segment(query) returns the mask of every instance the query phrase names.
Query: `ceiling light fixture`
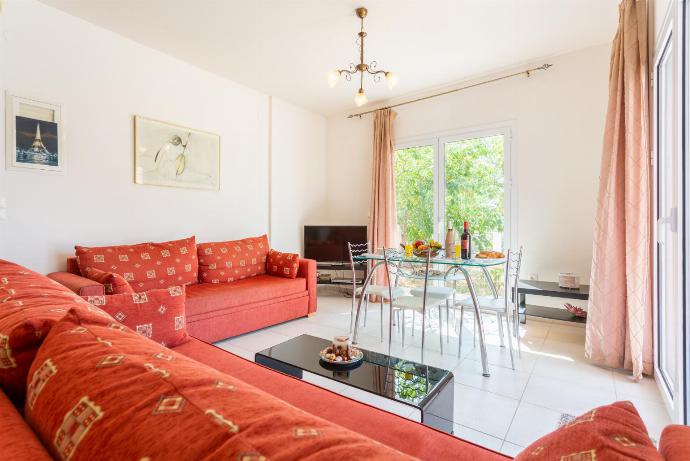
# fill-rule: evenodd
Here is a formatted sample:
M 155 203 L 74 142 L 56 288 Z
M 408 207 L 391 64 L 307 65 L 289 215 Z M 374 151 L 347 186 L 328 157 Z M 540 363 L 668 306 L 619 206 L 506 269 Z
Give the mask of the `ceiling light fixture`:
M 349 69 L 342 69 L 333 71 L 328 74 L 328 83 L 332 89 L 339 81 L 341 76 L 344 76 L 347 81 L 351 81 L 353 75 L 360 73 L 360 85 L 358 90 L 354 99 L 355 104 L 359 107 L 367 103 L 368 99 L 365 93 L 363 81 L 365 72 L 373 76 L 373 81 L 377 83 L 381 80 L 382 74 L 386 79 L 391 90 L 396 84 L 398 80 L 398 76 L 392 72 L 381 70 L 376 70 L 377 62 L 373 61 L 367 65 L 364 61 L 364 40 L 367 34 L 364 30 L 364 19 L 367 15 L 368 9 L 361 7 L 355 10 L 357 16 L 361 21 L 361 28 L 358 34 L 357 42 L 360 54 L 359 59 L 359 64 L 350 63 Z

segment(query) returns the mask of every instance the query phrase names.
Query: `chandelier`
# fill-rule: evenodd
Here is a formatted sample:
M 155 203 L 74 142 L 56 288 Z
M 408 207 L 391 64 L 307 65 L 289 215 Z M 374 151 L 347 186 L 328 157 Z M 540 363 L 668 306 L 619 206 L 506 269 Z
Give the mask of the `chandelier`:
M 364 90 L 364 78 L 365 72 L 373 76 L 374 83 L 378 83 L 384 75 L 391 90 L 397 82 L 398 76 L 391 71 L 377 70 L 377 62 L 373 61 L 368 64 L 364 63 L 364 40 L 367 35 L 364 29 L 364 19 L 367 15 L 368 9 L 361 7 L 355 10 L 357 16 L 361 21 L 361 28 L 358 34 L 357 42 L 359 46 L 359 64 L 350 63 L 349 69 L 342 69 L 333 71 L 328 74 L 328 83 L 332 89 L 338 82 L 343 75 L 347 81 L 351 81 L 353 76 L 359 73 L 360 85 L 354 99 L 356 106 L 359 107 L 367 103 L 368 99 Z

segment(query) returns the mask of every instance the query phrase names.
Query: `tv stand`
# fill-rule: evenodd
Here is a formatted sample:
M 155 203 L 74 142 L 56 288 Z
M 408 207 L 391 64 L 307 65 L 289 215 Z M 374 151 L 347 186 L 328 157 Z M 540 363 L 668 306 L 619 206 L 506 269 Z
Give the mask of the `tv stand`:
M 352 265 L 348 262 L 317 262 L 317 270 L 330 270 L 334 271 L 345 270 L 349 271 L 352 269 Z M 317 284 L 324 285 L 352 285 L 352 278 L 347 279 L 332 279 L 328 281 L 317 280 Z M 361 286 L 366 278 L 367 276 L 367 264 L 364 262 L 355 262 L 355 269 L 363 271 L 363 274 L 361 278 L 357 278 L 356 285 Z

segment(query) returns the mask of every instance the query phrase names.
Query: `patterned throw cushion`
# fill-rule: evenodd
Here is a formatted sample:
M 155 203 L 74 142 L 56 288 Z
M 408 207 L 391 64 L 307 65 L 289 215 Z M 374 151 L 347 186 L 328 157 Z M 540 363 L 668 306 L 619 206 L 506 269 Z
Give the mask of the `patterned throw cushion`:
M 160 243 L 145 243 L 130 245 L 99 247 L 75 247 L 78 264 L 81 273 L 86 274 L 88 269 L 92 268 L 121 275 L 132 287 L 136 292 L 159 288 L 196 283 L 198 267 L 197 261 L 195 237 L 185 239 Z
M 77 295 L 62 285 L 46 277 L 11 262 L 0 260 L 0 387 L 15 404 L 22 403 L 25 394 L 27 374 L 39 347 L 55 322 L 64 316 L 69 309 L 80 306 L 88 309 L 99 310 L 84 301 Z
M 596 408 L 578 417 L 551 433 L 541 438 L 525 449 L 516 457 L 516 461 L 546 461 L 556 460 L 565 461 L 626 460 L 663 461 L 661 455 L 657 452 L 637 411 L 630 401 L 620 401 L 609 405 Z
M 87 460 L 231 460 L 364 459 L 375 460 L 412 459 L 399 452 L 346 429 L 304 412 L 246 383 L 144 339 L 125 328 L 85 312 L 70 312 L 53 329 L 41 348 L 30 372 L 25 417 L 44 444 L 56 459 L 76 461 Z
M 199 244 L 197 248 L 199 264 L 199 282 L 204 283 L 223 283 L 263 274 L 266 272 L 266 263 L 269 247 L 267 235 L 257 237 L 247 238 L 240 240 Z
M 279 276 L 292 279 L 296 278 L 299 266 L 299 255 L 292 253 L 283 253 L 271 249 L 269 252 L 266 266 L 267 274 L 275 276 Z
M 167 288 L 151 290 L 146 292 L 83 297 L 90 303 L 104 310 L 120 323 L 130 328 L 139 334 L 167 347 L 173 347 L 189 340 L 186 328 L 185 307 L 185 291 L 184 286 L 176 286 Z
M 114 273 L 101 271 L 101 270 L 89 267 L 85 271 L 85 276 L 90 279 L 100 283 L 104 286 L 106 295 L 107 294 L 133 293 L 134 291 L 129 283 L 121 275 Z

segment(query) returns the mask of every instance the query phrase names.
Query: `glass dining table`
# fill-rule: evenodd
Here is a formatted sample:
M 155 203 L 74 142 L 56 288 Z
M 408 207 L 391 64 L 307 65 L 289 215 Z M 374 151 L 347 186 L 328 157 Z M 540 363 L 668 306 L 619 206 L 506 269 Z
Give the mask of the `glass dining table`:
M 427 261 L 427 257 L 407 256 L 403 251 L 395 249 L 386 250 L 389 264 L 408 265 L 413 267 L 417 265 L 422 266 L 422 274 L 416 273 L 415 279 L 447 281 L 451 276 L 458 272 L 462 274 L 468 288 L 473 304 L 479 339 L 483 376 L 490 377 L 483 325 L 476 288 L 468 269 L 479 269 L 485 277 L 494 297 L 498 299 L 498 292 L 488 269 L 497 266 L 505 265 L 505 258 L 497 259 L 483 259 L 475 258 L 466 260 L 458 258 L 445 257 L 442 252 L 438 256 L 430 258 L 430 264 L 443 270 L 435 269 L 439 275 L 424 277 L 424 268 Z M 384 255 L 382 251 L 374 253 L 367 253 L 352 257 L 355 262 L 371 264 L 360 291 L 364 294 L 378 268 L 384 264 Z M 353 343 L 356 344 L 362 303 L 366 296 L 360 296 L 358 302 L 352 330 Z M 392 307 L 391 303 L 390 322 L 392 323 Z M 389 346 L 391 332 L 389 327 Z

